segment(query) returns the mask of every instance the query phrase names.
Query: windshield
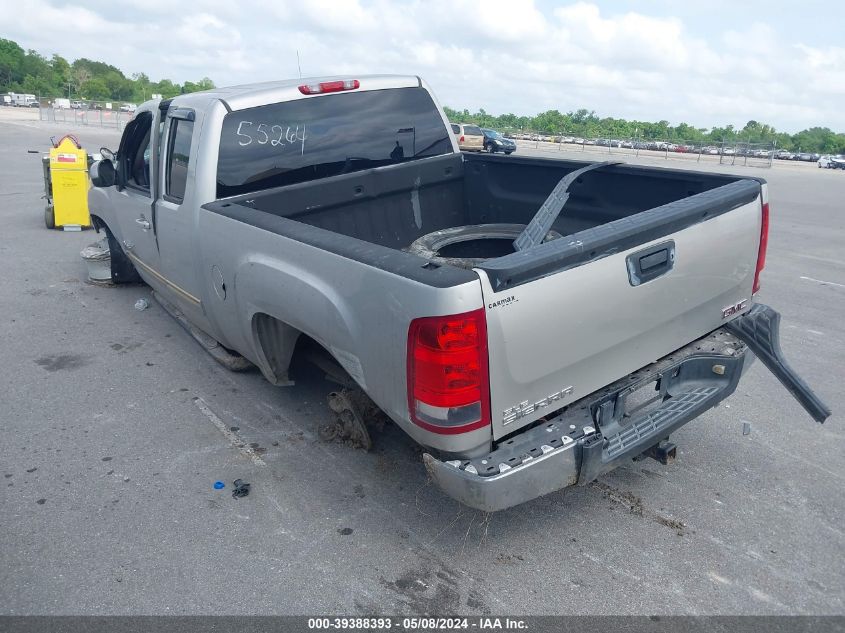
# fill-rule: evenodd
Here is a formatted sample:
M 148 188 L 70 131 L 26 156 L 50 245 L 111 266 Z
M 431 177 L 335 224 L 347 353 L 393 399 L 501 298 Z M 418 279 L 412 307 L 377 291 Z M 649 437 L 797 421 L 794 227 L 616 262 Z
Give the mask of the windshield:
M 421 88 L 402 88 L 374 91 L 341 93 L 273 104 L 230 113 L 225 116 L 221 134 L 217 179 L 217 198 L 262 190 L 420 158 L 452 153 L 452 143 L 449 132 L 428 92 Z

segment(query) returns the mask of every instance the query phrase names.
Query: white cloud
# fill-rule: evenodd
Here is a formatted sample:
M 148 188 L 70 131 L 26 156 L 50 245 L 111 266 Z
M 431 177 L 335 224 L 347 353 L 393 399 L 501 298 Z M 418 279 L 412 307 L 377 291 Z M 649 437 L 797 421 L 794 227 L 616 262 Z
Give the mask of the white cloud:
M 842 106 L 845 89 L 845 47 L 802 40 L 781 32 L 764 19 L 702 33 L 701 24 L 683 16 L 683 7 L 670 9 L 677 14 L 611 13 L 590 2 L 560 2 L 551 8 L 530 0 L 255 0 L 251 2 L 196 0 L 190 13 L 179 12 L 170 0 L 90 0 L 80 7 L 46 0 L 0 0 L 0 34 L 47 55 L 57 52 L 68 58 L 85 57 L 106 61 L 129 73 L 145 72 L 153 79 L 195 80 L 207 75 L 222 85 L 297 76 L 297 50 L 306 75 L 346 73 L 410 73 L 424 75 L 443 102 L 454 107 L 531 114 L 547 109 L 571 110 L 586 106 L 602 115 L 707 125 L 742 124 L 752 117 L 791 131 L 818 124 L 845 130 Z

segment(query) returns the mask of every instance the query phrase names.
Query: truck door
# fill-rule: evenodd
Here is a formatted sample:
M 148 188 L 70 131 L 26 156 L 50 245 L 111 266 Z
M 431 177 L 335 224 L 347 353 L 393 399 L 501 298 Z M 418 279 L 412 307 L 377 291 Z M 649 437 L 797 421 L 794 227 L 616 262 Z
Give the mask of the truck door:
M 153 223 L 151 182 L 152 146 L 154 115 L 149 110 L 139 113 L 125 128 L 118 151 L 118 186 L 114 193 L 114 203 L 120 227 L 120 236 L 124 250 L 144 279 L 157 289 L 160 284 L 159 273 L 160 263 Z
M 194 255 L 197 235 L 194 229 L 195 215 L 191 210 L 196 203 L 193 182 L 193 173 L 196 163 L 197 143 L 193 141 L 200 128 L 195 110 L 183 107 L 172 107 L 167 111 L 162 134 L 162 148 L 160 153 L 159 190 L 155 205 L 159 247 L 161 255 L 162 273 L 170 283 L 169 297 L 175 301 L 191 322 L 202 328 L 207 327 L 201 304 L 197 272 L 197 259 Z

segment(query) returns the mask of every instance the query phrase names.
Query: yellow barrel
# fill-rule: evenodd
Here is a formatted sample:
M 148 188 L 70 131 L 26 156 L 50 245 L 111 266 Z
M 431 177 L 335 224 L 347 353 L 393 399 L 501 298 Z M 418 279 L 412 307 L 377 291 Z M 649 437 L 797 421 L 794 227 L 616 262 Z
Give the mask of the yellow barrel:
M 91 223 L 87 201 L 89 185 L 86 150 L 82 149 L 75 137 L 67 134 L 49 151 L 55 226 L 77 225 L 81 227 L 88 227 Z

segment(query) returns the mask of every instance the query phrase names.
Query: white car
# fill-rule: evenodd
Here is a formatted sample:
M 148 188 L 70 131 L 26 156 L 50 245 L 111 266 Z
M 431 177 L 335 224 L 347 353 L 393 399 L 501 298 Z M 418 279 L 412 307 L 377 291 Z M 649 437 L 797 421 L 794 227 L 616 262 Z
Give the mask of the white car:
M 136 110 L 137 106 L 136 104 L 129 103 L 125 103 L 120 106 L 120 111 L 125 112 L 133 112 Z
M 818 159 L 817 164 L 819 168 L 841 169 L 845 169 L 845 156 L 839 155 L 835 156 L 827 155 L 823 155 Z

